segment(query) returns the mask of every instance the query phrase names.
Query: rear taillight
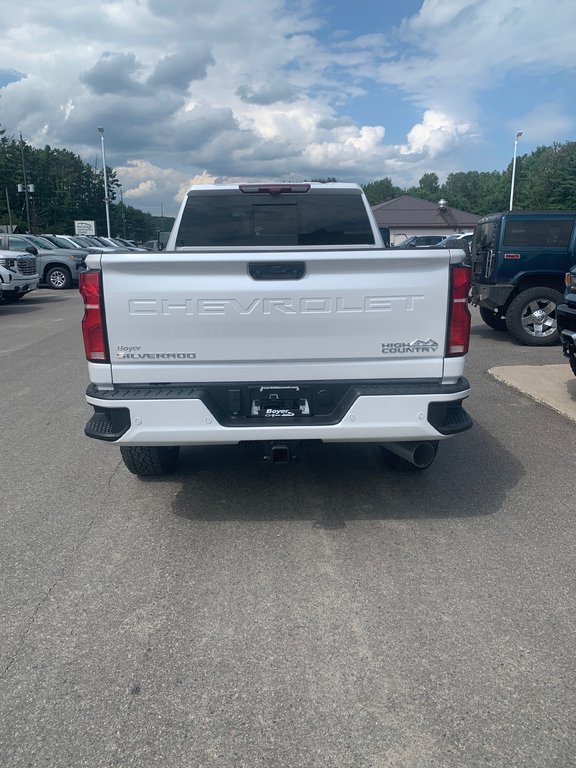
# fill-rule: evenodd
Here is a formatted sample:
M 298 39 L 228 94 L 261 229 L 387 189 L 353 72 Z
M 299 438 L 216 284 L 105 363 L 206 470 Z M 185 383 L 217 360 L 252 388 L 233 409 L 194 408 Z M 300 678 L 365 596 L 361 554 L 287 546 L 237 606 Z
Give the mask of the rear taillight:
M 84 315 L 82 321 L 82 327 L 86 359 L 93 362 L 109 362 L 101 306 L 101 273 L 97 271 L 88 271 L 79 273 L 79 289 L 84 301 Z
M 467 266 L 451 266 L 451 293 L 447 356 L 452 357 L 464 355 L 468 352 L 471 320 L 468 304 L 468 296 L 471 279 L 471 269 Z

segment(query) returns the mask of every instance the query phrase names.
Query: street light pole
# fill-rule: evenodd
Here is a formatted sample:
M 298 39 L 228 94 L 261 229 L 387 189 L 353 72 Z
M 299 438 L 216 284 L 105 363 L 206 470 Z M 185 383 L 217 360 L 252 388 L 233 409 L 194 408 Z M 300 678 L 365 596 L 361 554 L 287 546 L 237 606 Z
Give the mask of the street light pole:
M 523 131 L 517 131 L 515 135 L 513 159 L 512 172 L 511 187 L 510 196 L 509 209 L 511 212 L 513 205 L 514 190 L 515 180 L 516 165 L 517 155 L 517 151 L 518 141 L 523 134 Z
M 107 233 L 107 237 L 111 237 L 109 205 L 108 185 L 107 176 L 106 159 L 105 154 L 104 131 L 104 127 L 98 127 L 98 133 L 100 133 L 102 154 L 104 185 L 105 197 L 104 199 L 106 211 Z

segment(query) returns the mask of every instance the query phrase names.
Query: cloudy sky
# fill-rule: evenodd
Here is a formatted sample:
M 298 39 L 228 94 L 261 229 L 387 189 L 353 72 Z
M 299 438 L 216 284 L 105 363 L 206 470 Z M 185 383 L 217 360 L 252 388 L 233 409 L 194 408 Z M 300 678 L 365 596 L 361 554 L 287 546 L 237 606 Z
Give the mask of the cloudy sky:
M 424 172 L 436 172 L 442 182 L 451 171 L 504 170 L 512 158 L 515 132 L 522 129 L 519 155 L 544 145 L 576 139 L 576 3 L 572 0 L 244 0 L 65 0 L 28 0 L 19 4 L 0 0 L 3 31 L 0 40 L 0 123 L 10 137 L 22 134 L 30 144 L 68 149 L 101 168 L 101 145 L 97 127 L 104 126 L 107 164 L 117 170 L 125 202 L 156 214 L 174 215 L 184 190 L 194 183 L 249 179 L 297 179 L 334 176 L 340 181 L 366 182 L 388 176 L 400 187 L 417 183 Z

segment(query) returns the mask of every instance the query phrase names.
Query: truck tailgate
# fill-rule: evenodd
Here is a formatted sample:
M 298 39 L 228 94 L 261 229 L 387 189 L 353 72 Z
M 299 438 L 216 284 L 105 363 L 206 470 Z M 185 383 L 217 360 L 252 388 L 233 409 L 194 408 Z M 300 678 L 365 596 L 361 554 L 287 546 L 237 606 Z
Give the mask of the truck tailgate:
M 186 252 L 151 254 L 105 254 L 88 258 L 88 265 L 101 267 L 113 383 L 172 383 L 221 381 L 333 379 L 378 379 L 441 378 L 446 340 L 450 258 L 448 250 L 361 250 L 260 252 Z

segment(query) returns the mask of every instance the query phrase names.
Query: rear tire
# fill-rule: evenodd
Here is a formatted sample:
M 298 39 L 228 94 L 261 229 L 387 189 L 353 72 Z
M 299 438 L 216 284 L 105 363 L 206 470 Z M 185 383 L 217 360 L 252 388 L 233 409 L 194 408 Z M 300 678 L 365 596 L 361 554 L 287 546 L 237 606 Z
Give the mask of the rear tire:
M 122 458 L 125 465 L 130 472 L 140 477 L 151 477 L 164 475 L 174 470 L 178 462 L 179 450 L 179 446 L 168 447 L 142 446 L 121 446 L 120 449 Z
M 569 363 L 572 371 L 575 376 L 576 376 L 576 356 L 572 354 L 571 354 L 569 358 Z
M 506 331 L 507 328 L 505 315 L 500 312 L 494 312 L 494 311 L 484 307 L 480 307 L 479 310 L 481 317 L 485 324 L 491 328 L 498 331 Z
M 560 337 L 557 329 L 556 316 L 556 306 L 564 299 L 561 293 L 549 287 L 534 287 L 525 290 L 516 296 L 509 306 L 506 315 L 506 323 L 509 333 L 519 344 L 529 346 L 551 346 L 559 343 Z

